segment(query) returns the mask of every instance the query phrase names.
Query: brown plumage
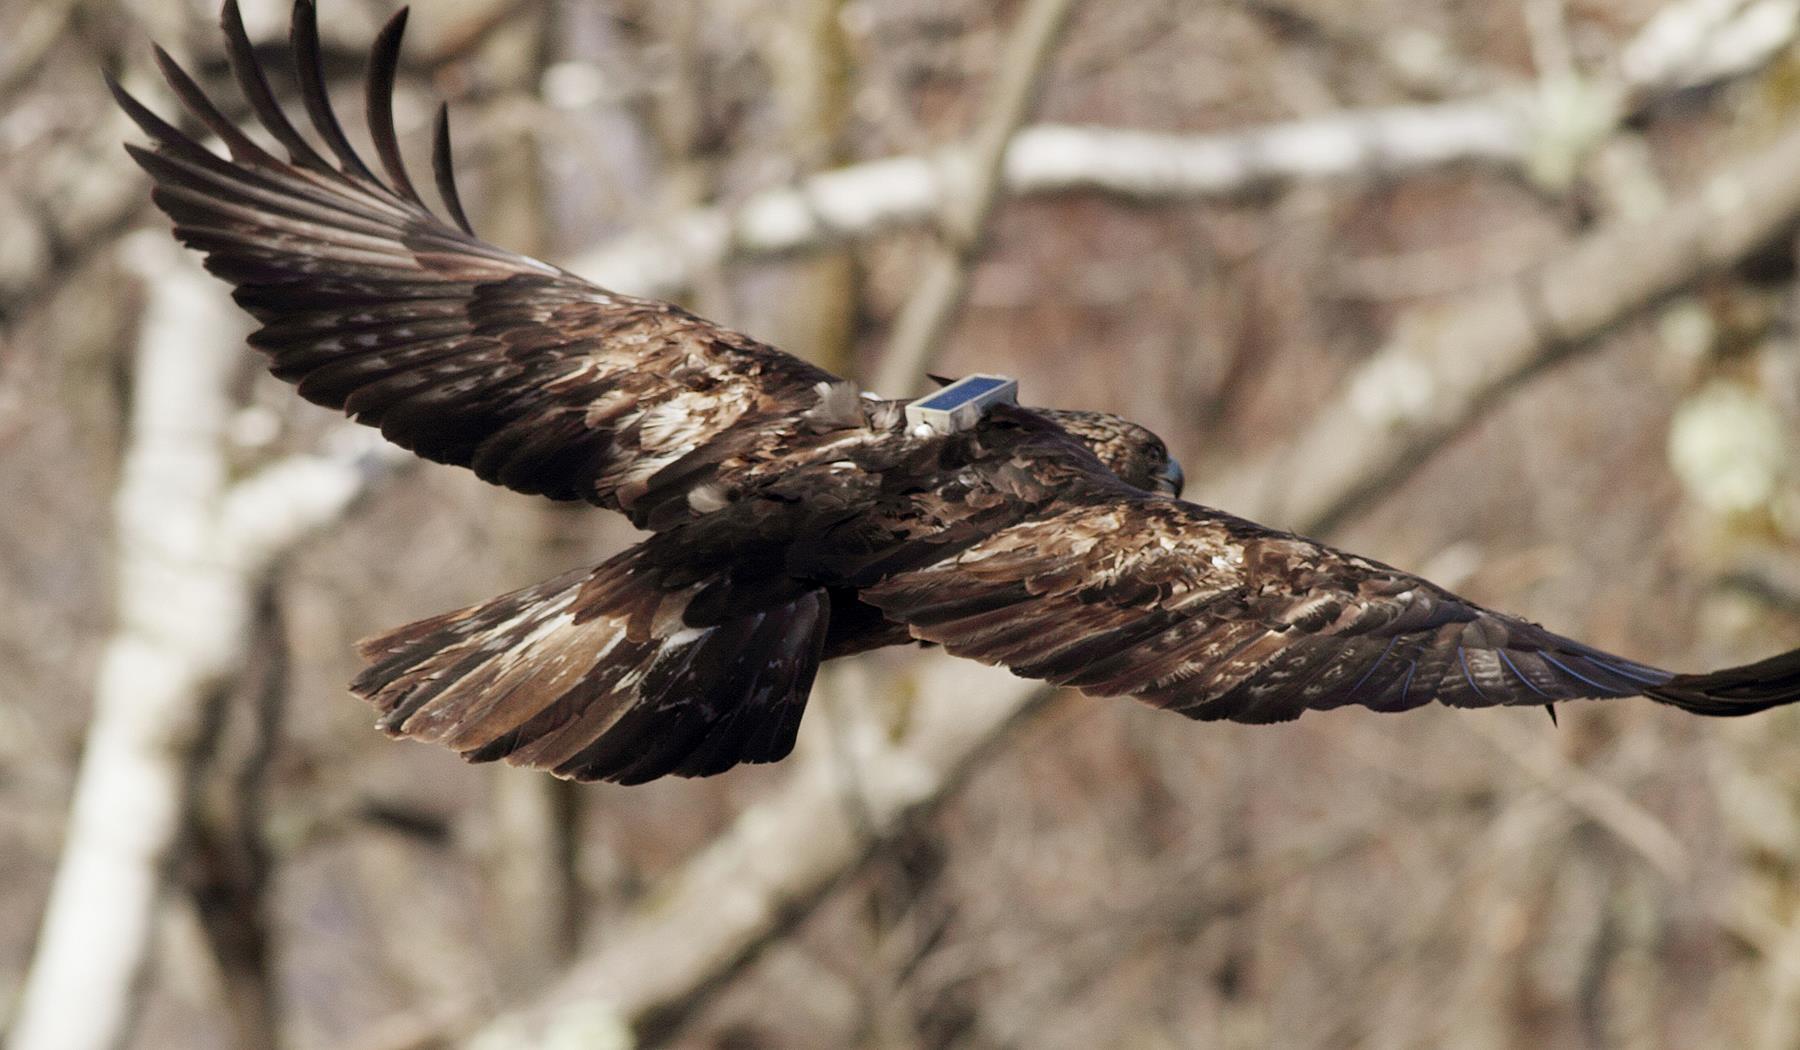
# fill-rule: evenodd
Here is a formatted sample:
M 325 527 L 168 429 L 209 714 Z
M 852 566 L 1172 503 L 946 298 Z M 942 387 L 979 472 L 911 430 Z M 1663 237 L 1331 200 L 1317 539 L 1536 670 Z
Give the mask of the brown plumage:
M 253 113 L 288 156 L 280 159 L 231 123 L 163 51 L 156 58 L 182 105 L 229 150 L 222 159 L 112 85 L 120 104 L 156 144 L 126 147 L 156 182 L 153 198 L 262 326 L 250 340 L 305 398 L 343 411 L 408 449 L 520 491 L 614 508 L 653 535 L 605 563 L 363 642 L 370 665 L 351 688 L 374 705 L 387 732 L 440 742 L 477 761 L 501 759 L 582 780 L 644 781 L 667 774 L 703 775 L 788 754 L 820 660 L 912 640 L 1099 695 L 1130 695 L 1196 718 L 1270 723 L 1349 703 L 1391 712 L 1434 701 L 1468 707 L 1642 694 L 1702 715 L 1741 714 L 1800 699 L 1800 651 L 1711 675 L 1677 675 L 1619 658 L 1475 605 L 1404 572 L 1180 500 L 1180 472 L 1155 434 L 1111 415 L 997 406 L 973 429 L 949 436 L 907 430 L 902 403 L 872 398 L 827 372 L 667 304 L 611 293 L 553 266 L 488 245 L 473 235 L 451 176 L 449 126 L 440 111 L 432 167 L 450 221 L 434 216 L 404 168 L 389 107 L 405 12 L 383 29 L 372 51 L 366 114 L 381 175 L 356 153 L 326 98 L 312 2 L 300 0 L 292 30 L 300 97 L 323 152 L 282 113 L 230 1 L 222 15 L 232 69 Z

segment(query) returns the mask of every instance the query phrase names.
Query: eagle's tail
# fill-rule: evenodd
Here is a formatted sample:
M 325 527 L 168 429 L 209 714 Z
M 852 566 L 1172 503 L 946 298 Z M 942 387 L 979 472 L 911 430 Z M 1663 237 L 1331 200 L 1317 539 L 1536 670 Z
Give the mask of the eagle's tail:
M 683 624 L 681 612 L 695 588 L 667 591 L 637 567 L 638 547 L 592 570 L 576 571 L 463 610 L 432 617 L 358 643 L 370 664 L 350 688 L 377 708 L 384 732 L 446 744 L 473 762 L 496 760 L 548 770 L 563 778 L 638 783 L 669 774 L 703 776 L 721 772 L 740 762 L 770 762 L 789 754 L 819 661 L 830 607 L 824 591 L 811 591 L 700 629 Z
M 1693 713 L 1712 716 L 1736 716 L 1754 713 L 1800 700 L 1800 648 L 1754 663 L 1705 674 L 1673 676 L 1665 685 L 1645 690 L 1645 695 Z

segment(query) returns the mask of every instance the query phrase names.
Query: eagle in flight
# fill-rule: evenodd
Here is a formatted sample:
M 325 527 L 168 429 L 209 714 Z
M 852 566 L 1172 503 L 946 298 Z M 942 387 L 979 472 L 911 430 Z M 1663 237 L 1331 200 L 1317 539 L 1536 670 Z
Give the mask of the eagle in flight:
M 667 303 L 622 295 L 474 236 L 452 177 L 446 110 L 439 108 L 432 161 L 447 222 L 426 205 L 400 157 L 391 106 L 405 11 L 373 42 L 366 115 L 379 173 L 353 148 L 328 100 L 313 2 L 295 4 L 291 41 L 299 95 L 318 144 L 290 122 L 259 65 L 234 0 L 221 14 L 230 66 L 250 108 L 286 159 L 246 134 L 159 48 L 158 66 L 190 117 L 224 145 L 221 157 L 111 83 L 117 101 L 155 144 L 126 147 L 155 183 L 154 200 L 261 327 L 249 340 L 305 399 L 345 412 L 406 449 L 515 490 L 615 509 L 650 536 L 604 563 L 363 641 L 368 666 L 352 684 L 390 734 L 438 742 L 477 762 L 500 759 L 574 779 L 638 783 L 666 775 L 703 776 L 788 755 L 820 661 L 912 641 L 1099 696 L 1128 695 L 1195 719 L 1271 723 L 1346 704 L 1397 712 L 1433 702 L 1466 708 L 1640 695 L 1702 715 L 1742 715 L 1800 699 L 1800 650 L 1716 674 L 1679 675 L 1617 657 L 1460 598 L 1418 576 L 1180 499 L 1181 472 L 1155 434 L 1115 416 L 995 404 L 969 426 L 947 432 L 908 421 L 907 402 L 877 398 L 808 363 Z

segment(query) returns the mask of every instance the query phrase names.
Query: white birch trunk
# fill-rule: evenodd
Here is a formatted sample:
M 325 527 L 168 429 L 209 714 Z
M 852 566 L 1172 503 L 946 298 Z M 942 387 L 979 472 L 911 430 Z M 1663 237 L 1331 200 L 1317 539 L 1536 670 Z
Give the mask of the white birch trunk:
M 128 257 L 146 281 L 148 301 L 136 353 L 132 416 L 115 512 L 117 570 L 114 631 L 101 656 L 90 728 L 76 783 L 63 850 L 9 1044 L 12 1050 L 105 1050 L 122 1044 L 129 1032 L 171 854 L 182 830 L 205 701 L 242 668 L 256 583 L 281 554 L 314 528 L 339 516 L 387 460 L 350 441 L 335 457 L 296 457 L 230 485 L 224 437 L 233 408 L 229 392 L 246 325 L 216 283 L 160 229 L 126 241 Z

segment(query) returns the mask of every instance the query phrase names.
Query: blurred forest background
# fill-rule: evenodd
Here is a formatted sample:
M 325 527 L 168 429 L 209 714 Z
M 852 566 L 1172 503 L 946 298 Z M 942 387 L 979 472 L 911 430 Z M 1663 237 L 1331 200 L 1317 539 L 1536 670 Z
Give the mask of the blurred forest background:
M 1129 703 L 1058 694 L 925 652 L 889 652 L 826 669 L 792 760 L 708 780 L 581 788 L 382 737 L 346 689 L 356 638 L 595 561 L 630 538 L 608 515 L 532 502 L 446 468 L 408 464 L 262 374 L 224 289 L 175 248 L 119 143 L 140 138 L 104 96 L 101 67 L 170 114 L 148 46 L 164 43 L 238 112 L 210 0 L 0 0 L 0 1020 L 15 1050 L 181 1047 L 1143 1047 L 1800 1047 L 1800 713 L 1708 722 L 1642 701 L 1524 711 L 1329 712 L 1276 728 L 1194 724 Z M 898 396 L 923 368 L 1017 374 L 1027 402 L 1118 411 L 1161 432 L 1189 470 L 1189 497 L 1326 538 L 1622 654 L 1686 670 L 1742 662 L 1800 642 L 1800 2 L 1772 0 L 752 0 L 432 0 L 415 9 L 400 88 L 401 137 L 422 165 L 433 100 L 451 101 L 465 199 L 481 232 L 625 291 L 666 296 Z M 346 122 L 359 137 L 361 61 L 390 0 L 325 0 L 326 58 Z M 284 86 L 285 3 L 244 0 L 245 17 Z

